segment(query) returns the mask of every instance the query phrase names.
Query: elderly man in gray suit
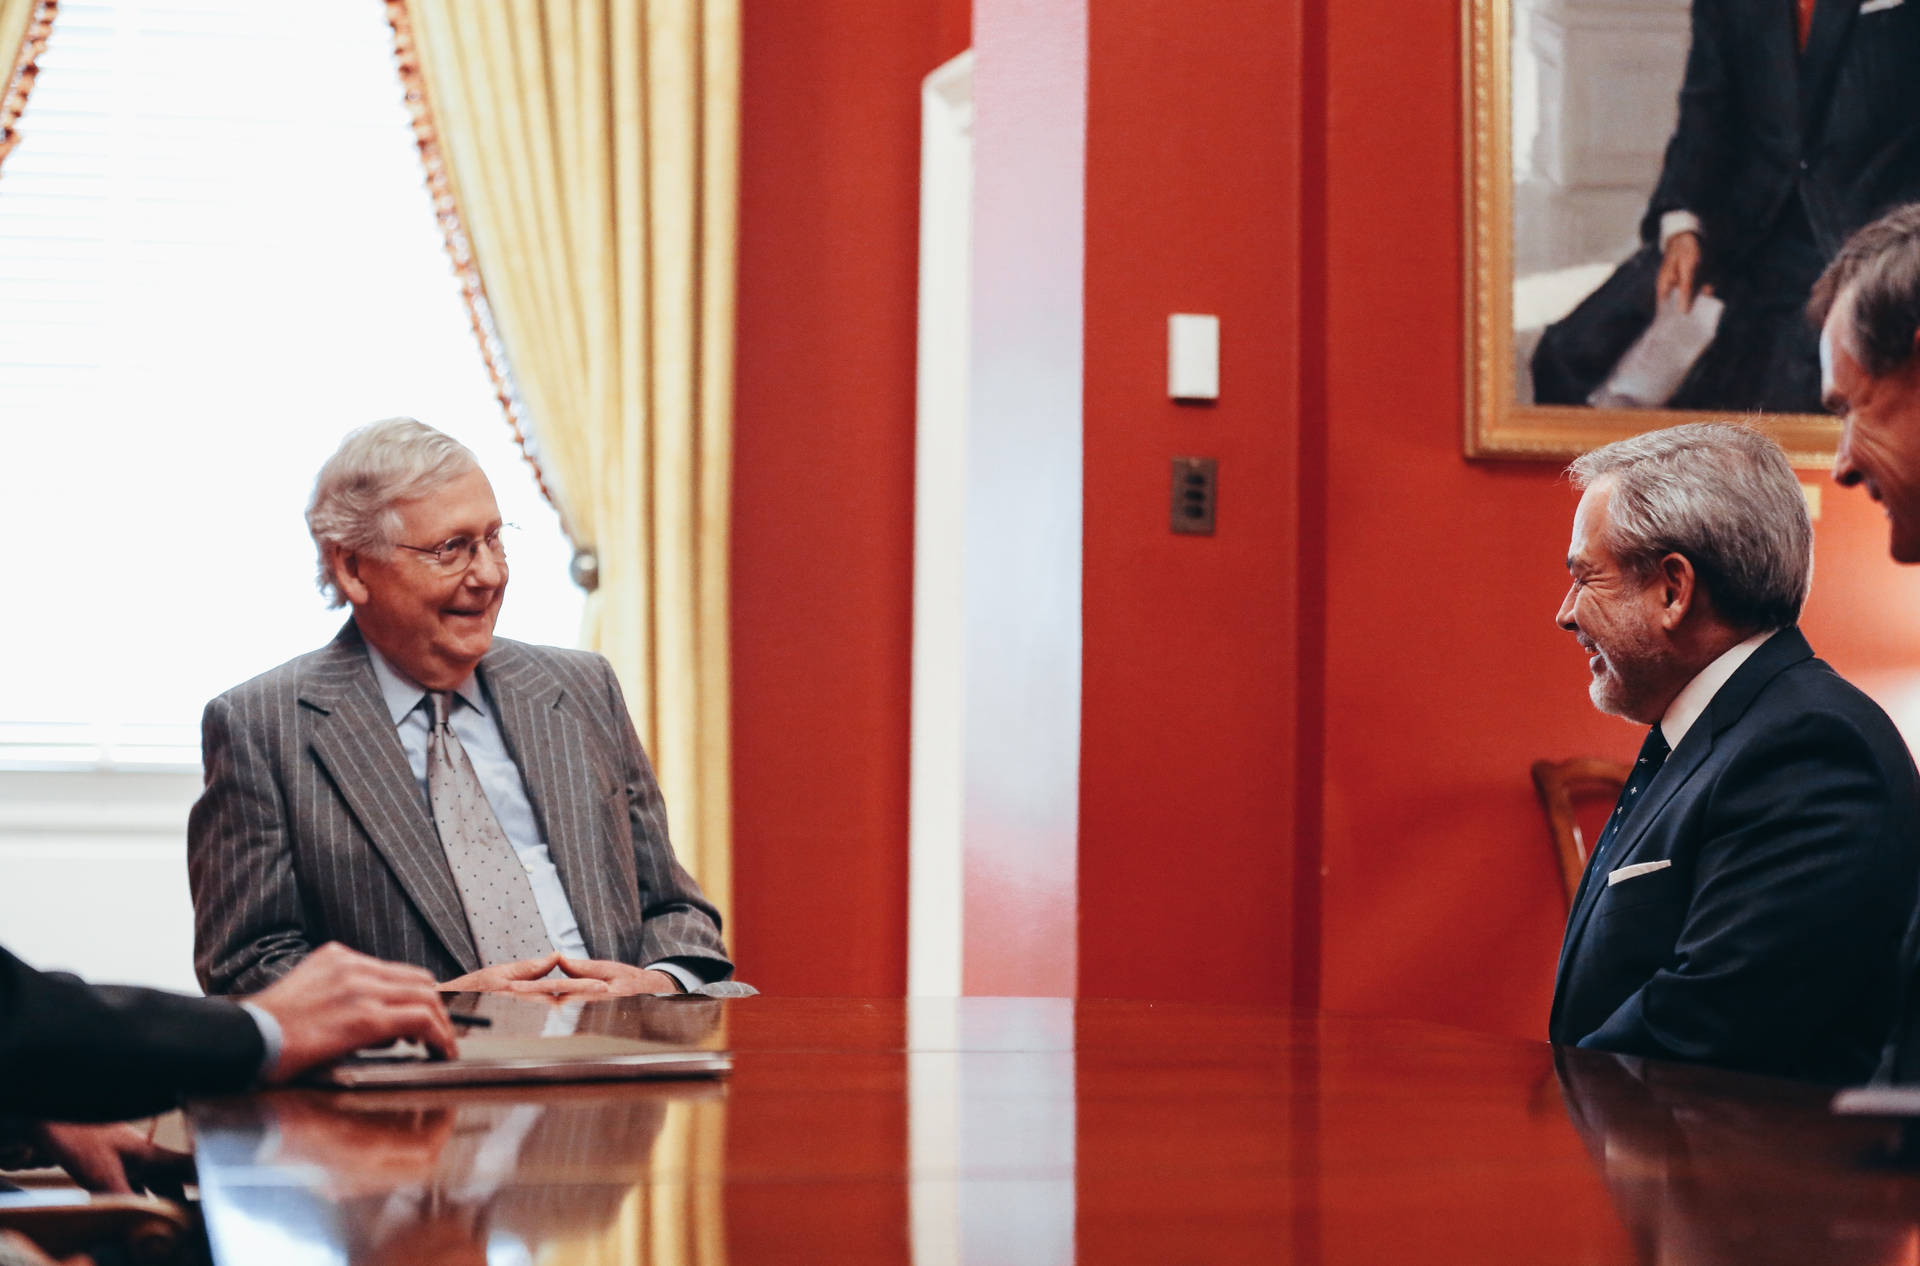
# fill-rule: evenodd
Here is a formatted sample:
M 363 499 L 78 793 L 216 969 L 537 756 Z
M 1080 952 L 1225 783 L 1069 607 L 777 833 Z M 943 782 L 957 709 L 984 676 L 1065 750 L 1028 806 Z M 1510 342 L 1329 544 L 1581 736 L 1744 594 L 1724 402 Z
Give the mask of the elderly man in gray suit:
M 488 480 L 465 446 L 418 422 L 396 418 L 352 432 L 321 470 L 306 518 L 319 553 L 320 587 L 353 616 L 331 643 L 214 698 L 203 715 L 204 792 L 189 817 L 189 870 L 196 920 L 196 973 L 209 994 L 258 991 L 327 940 L 430 970 L 449 989 L 554 993 L 665 993 L 702 990 L 731 976 L 716 911 L 671 852 L 662 797 L 608 662 L 596 654 L 521 644 L 492 636 L 508 577 L 502 521 Z

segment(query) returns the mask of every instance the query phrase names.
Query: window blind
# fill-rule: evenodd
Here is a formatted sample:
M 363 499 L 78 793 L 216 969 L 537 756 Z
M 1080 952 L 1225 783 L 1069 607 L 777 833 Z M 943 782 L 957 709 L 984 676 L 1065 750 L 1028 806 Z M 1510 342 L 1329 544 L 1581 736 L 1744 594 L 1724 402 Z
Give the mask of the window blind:
M 302 515 L 317 467 L 351 426 L 409 414 L 472 446 L 491 477 L 505 517 L 521 526 L 500 634 L 562 645 L 576 641 L 582 599 L 566 577 L 569 549 L 512 444 L 481 361 L 425 189 L 379 0 L 63 0 L 20 131 L 23 140 L 0 171 L 0 586 L 0 766 L 191 766 L 198 763 L 198 712 L 211 695 L 329 639 L 344 616 L 321 606 Z

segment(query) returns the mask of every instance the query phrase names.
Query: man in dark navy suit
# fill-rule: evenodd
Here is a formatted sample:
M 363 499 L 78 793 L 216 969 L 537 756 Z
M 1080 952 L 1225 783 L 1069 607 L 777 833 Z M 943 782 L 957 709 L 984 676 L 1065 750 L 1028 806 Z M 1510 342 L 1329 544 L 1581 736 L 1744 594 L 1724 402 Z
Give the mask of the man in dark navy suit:
M 1549 1030 L 1552 1041 L 1837 1083 L 1864 1079 L 1874 1069 L 1892 1015 L 1898 950 L 1920 880 L 1920 779 L 1903 740 L 1882 710 L 1815 657 L 1795 624 L 1810 584 L 1811 528 L 1799 485 L 1777 444 L 1744 426 L 1699 423 L 1640 436 L 1587 454 L 1570 468 L 1581 496 L 1567 562 L 1573 581 L 1557 618 L 1590 655 L 1591 696 L 1599 709 L 1652 727 L 1613 817 L 1596 844 L 1571 912 L 1561 954 Z
M 1847 242 L 1815 286 L 1807 314 L 1820 333 L 1824 404 L 1844 423 L 1832 473 L 1840 485 L 1862 487 L 1887 514 L 1890 554 L 1897 563 L 1920 563 L 1920 204 L 1896 209 L 1862 229 Z M 1877 1076 L 1903 1082 L 1920 1082 L 1920 921 L 1917 917 L 1902 952 L 1902 966 L 1894 1026 Z
M 455 1053 L 454 1031 L 431 974 L 419 968 L 376 960 L 333 943 L 322 947 L 276 983 L 246 999 L 203 999 L 137 987 L 90 985 L 70 975 L 38 972 L 0 947 L 0 1124 L 0 1152 L 12 1144 L 34 1143 L 31 1159 L 58 1162 L 77 1180 L 94 1190 L 125 1191 L 139 1179 L 138 1165 L 165 1159 L 142 1134 L 129 1128 L 72 1123 L 107 1122 L 163 1112 L 188 1095 L 231 1093 L 286 1082 L 360 1048 L 404 1037 L 418 1040 L 443 1057 Z
M 1848 235 L 1890 207 L 1920 196 L 1920 0 L 1692 0 L 1692 37 L 1675 127 L 1640 231 L 1646 246 L 1587 301 L 1544 334 L 1533 363 L 1536 402 L 1580 404 L 1670 294 L 1686 307 L 1705 285 L 1728 304 L 1715 339 L 1669 403 L 1676 408 L 1814 412 L 1821 398 L 1814 337 L 1800 318 L 1811 285 Z

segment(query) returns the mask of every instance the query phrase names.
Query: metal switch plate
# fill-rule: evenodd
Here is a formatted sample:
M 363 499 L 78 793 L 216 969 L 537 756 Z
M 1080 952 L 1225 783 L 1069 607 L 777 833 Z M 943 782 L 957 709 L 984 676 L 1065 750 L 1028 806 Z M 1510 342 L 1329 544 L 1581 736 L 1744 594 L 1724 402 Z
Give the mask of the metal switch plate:
M 1212 535 L 1214 531 L 1217 485 L 1217 459 L 1205 457 L 1174 457 L 1172 461 L 1170 528 L 1176 534 Z

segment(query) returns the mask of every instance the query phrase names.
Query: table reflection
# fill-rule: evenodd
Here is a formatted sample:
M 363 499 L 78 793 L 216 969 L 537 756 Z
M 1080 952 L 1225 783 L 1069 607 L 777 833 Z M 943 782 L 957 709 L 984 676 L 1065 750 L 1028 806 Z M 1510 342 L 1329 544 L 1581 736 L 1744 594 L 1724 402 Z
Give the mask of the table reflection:
M 723 1042 L 736 1056 L 727 1081 L 266 1094 L 194 1105 L 203 1209 L 222 1266 L 404 1262 L 624 1266 L 981 1266 L 1158 1266 L 1171 1261 L 1284 1261 L 1310 1266 L 1409 1261 L 1452 1263 L 1920 1264 L 1920 1163 L 1889 1160 L 1887 1126 L 1831 1117 L 1823 1088 L 1395 1021 L 1244 1005 L 1014 999 L 756 999 L 734 1002 L 634 999 L 549 1009 L 517 999 L 458 1000 L 495 1016 L 497 1032 L 588 1031 Z
M 646 996 L 591 1000 L 582 997 L 542 999 L 519 994 L 450 994 L 449 1011 L 485 1018 L 488 1025 L 483 1031 L 491 1036 L 522 1036 L 582 1033 L 626 1036 L 655 1041 L 719 1048 L 727 1047 L 726 1008 L 721 999 L 696 995 Z
M 915 998 L 907 1002 L 907 1047 L 910 1240 L 912 1266 L 964 1266 L 971 1262 L 1000 1266 L 1053 1266 L 1074 1261 L 1076 1148 L 1075 1005 L 1074 999 Z
M 612 1266 L 674 1266 L 697 1259 L 696 1242 L 720 1238 L 723 1215 L 720 1186 L 687 1182 L 697 1155 L 717 1152 L 725 1137 L 725 1086 L 711 1081 L 350 1091 L 303 1090 L 200 1103 L 193 1112 L 210 1246 L 220 1262 L 337 1263 L 443 1266 L 563 1261 Z M 607 1032 L 689 1042 L 719 1036 L 720 1003 L 629 1000 L 599 1008 L 468 997 L 455 1007 L 489 1014 L 498 1033 Z
M 1920 1260 L 1920 1171 L 1892 1158 L 1898 1134 L 1880 1122 L 1832 1117 L 1826 1106 L 1831 1092 L 1818 1087 L 1598 1052 L 1564 1049 L 1556 1052 L 1556 1069 L 1570 1117 L 1598 1166 L 1642 1262 L 1768 1266 L 1819 1262 L 1835 1266 L 1903 1266 Z

